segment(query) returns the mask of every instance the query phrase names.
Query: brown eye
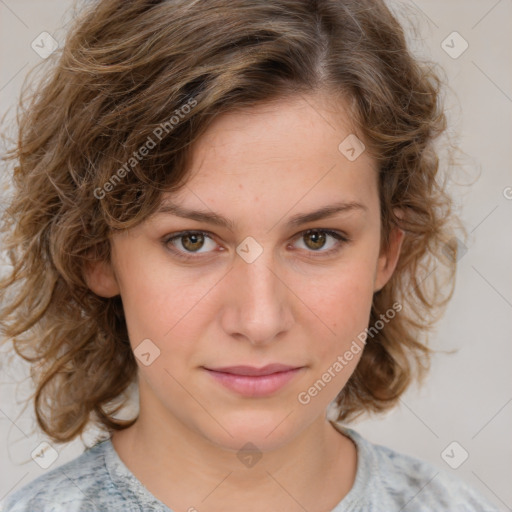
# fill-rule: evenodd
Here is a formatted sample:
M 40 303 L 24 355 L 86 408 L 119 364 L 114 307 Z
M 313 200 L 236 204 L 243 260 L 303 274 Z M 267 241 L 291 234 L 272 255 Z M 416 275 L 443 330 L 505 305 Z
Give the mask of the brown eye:
M 190 233 L 192 234 L 187 234 L 180 237 L 182 241 L 182 246 L 188 251 L 192 252 L 196 250 L 201 248 L 204 243 L 204 236 L 200 233 Z
M 335 231 L 323 229 L 313 229 L 300 233 L 298 238 L 305 246 L 300 248 L 310 253 L 318 253 L 318 256 L 324 256 L 333 254 L 341 250 L 342 245 L 350 241 L 349 238 Z M 333 238 L 333 242 L 329 240 Z
M 321 249 L 325 244 L 327 238 L 325 233 L 320 231 L 315 231 L 304 234 L 304 239 L 311 242 L 306 244 L 310 249 L 316 250 Z
M 195 254 L 199 255 L 210 252 L 215 248 L 217 244 L 213 240 L 207 233 L 203 232 L 189 231 L 184 231 L 186 232 L 177 233 L 167 237 L 163 242 L 167 249 L 177 256 L 183 259 L 195 258 Z M 208 241 L 212 244 L 211 247 L 208 247 Z M 207 250 L 200 250 L 204 248 Z
M 198 231 L 184 231 L 179 233 L 175 233 L 166 237 L 162 241 L 165 247 L 177 257 L 184 260 L 198 260 L 208 254 L 214 252 L 217 245 L 210 235 L 206 232 Z M 344 244 L 351 241 L 348 237 L 335 231 L 324 229 L 310 229 L 299 234 L 295 237 L 305 246 L 299 248 L 305 252 L 316 257 L 329 256 L 341 250 Z M 213 245 L 208 248 L 208 241 Z M 224 250 L 220 247 L 219 251 Z

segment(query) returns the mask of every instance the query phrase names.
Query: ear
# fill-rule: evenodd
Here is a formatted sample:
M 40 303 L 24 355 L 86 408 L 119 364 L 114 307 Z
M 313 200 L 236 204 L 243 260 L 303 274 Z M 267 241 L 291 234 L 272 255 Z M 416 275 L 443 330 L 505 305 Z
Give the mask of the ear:
M 119 286 L 111 263 L 103 260 L 97 260 L 99 261 L 88 262 L 85 267 L 85 279 L 88 287 L 96 294 L 102 297 L 108 298 L 119 294 L 120 292 Z
M 374 282 L 374 292 L 380 291 L 390 279 L 396 267 L 399 257 L 402 244 L 405 234 L 403 230 L 395 226 L 390 233 L 388 246 L 382 249 L 378 259 Z

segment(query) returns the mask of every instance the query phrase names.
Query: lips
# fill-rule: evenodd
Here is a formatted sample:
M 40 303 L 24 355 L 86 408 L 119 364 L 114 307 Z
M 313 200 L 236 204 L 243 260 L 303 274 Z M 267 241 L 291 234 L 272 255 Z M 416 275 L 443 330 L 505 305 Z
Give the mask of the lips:
M 292 370 L 299 368 L 300 367 L 280 364 L 275 363 L 267 365 L 261 368 L 252 367 L 243 365 L 226 367 L 216 368 L 206 368 L 206 369 L 222 373 L 226 373 L 235 375 L 248 376 L 260 376 L 269 375 L 280 372 L 284 372 Z
M 234 393 L 250 398 L 260 398 L 269 396 L 274 394 L 283 388 L 300 373 L 306 368 L 280 364 L 270 364 L 260 368 L 243 365 L 212 368 L 202 367 L 215 382 Z

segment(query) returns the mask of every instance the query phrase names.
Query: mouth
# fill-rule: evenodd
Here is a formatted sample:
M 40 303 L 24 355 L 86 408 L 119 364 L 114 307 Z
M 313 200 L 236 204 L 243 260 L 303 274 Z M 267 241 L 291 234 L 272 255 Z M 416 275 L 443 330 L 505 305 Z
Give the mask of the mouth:
M 280 364 L 270 364 L 260 368 L 244 365 L 214 368 L 202 367 L 214 380 L 226 388 L 238 394 L 249 397 L 263 397 L 271 395 L 275 393 L 281 389 L 306 368 Z

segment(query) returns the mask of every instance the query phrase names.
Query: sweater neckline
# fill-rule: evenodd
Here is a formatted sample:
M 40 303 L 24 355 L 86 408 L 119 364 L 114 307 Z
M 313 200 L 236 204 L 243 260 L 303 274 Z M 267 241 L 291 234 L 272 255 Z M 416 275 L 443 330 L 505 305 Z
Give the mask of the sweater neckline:
M 169 507 L 155 497 L 137 478 L 124 463 L 114 448 L 111 437 L 99 443 L 104 447 L 105 466 L 112 481 L 118 490 L 120 495 L 129 501 L 134 501 L 146 507 L 153 507 L 153 509 L 168 512 L 174 512 Z M 356 446 L 357 456 L 356 476 L 352 487 L 342 500 L 336 505 L 332 512 L 341 512 L 350 510 L 355 504 L 362 505 L 365 494 L 364 490 L 370 484 L 372 461 L 373 455 L 368 442 L 360 434 L 336 421 L 329 420 L 335 429 L 352 440 Z

